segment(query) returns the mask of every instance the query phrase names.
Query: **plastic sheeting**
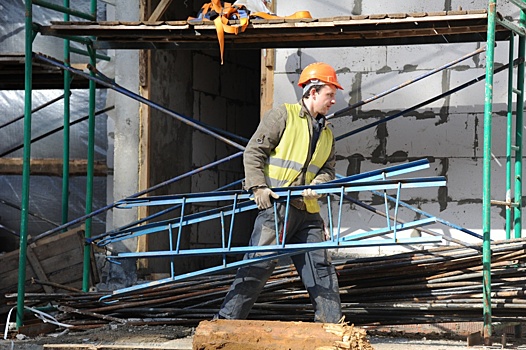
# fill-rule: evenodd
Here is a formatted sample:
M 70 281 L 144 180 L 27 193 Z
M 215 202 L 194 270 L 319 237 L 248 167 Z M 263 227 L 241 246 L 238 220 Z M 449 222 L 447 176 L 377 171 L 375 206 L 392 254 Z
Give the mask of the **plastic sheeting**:
M 55 226 L 47 221 L 60 224 L 62 207 L 61 201 L 62 191 L 62 177 L 32 176 L 30 182 L 30 203 L 29 212 L 45 219 L 29 215 L 28 231 L 31 236 L 47 231 Z M 3 0 L 0 6 L 0 54 L 23 53 L 25 33 L 25 3 L 21 0 Z M 20 231 L 20 211 L 2 202 L 3 201 L 21 206 L 22 176 L 0 176 L 0 224 L 16 232 Z M 32 121 L 32 139 L 63 125 L 63 99 L 33 114 Z M 12 120 L 24 114 L 24 91 L 0 91 L 0 125 Z M 31 145 L 31 158 L 62 158 L 63 146 L 63 133 L 60 131 Z M 69 220 L 85 214 L 86 177 L 70 177 Z M 88 128 L 87 121 L 71 126 L 70 133 L 70 159 L 87 159 Z M 0 154 L 23 144 L 23 119 L 0 129 Z M 63 40 L 56 38 L 37 35 L 33 45 L 33 51 L 43 53 L 62 60 L 63 54 Z M 96 116 L 95 157 L 96 161 L 105 161 L 107 156 L 107 115 Z M 72 90 L 70 119 L 73 121 L 88 115 L 88 90 Z M 64 21 L 64 14 L 33 5 L 33 22 L 46 25 L 51 21 Z M 106 206 L 106 177 L 95 177 L 94 183 L 93 209 Z M 63 94 L 63 90 L 34 90 L 32 102 L 33 109 Z M 105 231 L 105 215 L 93 219 L 93 230 L 95 234 Z M 98 90 L 96 96 L 97 111 L 106 107 L 106 90 Z M 72 2 L 71 8 L 89 13 L 90 1 Z M 98 20 L 104 20 L 107 5 L 99 1 L 98 10 Z M 71 63 L 88 63 L 88 57 L 72 54 Z M 23 149 L 9 153 L 6 157 L 22 157 Z M 111 75 L 112 64 L 104 63 L 104 73 Z M 84 46 L 72 42 L 71 46 L 85 50 Z M 59 5 L 63 5 L 63 1 L 47 1 Z M 7 233 L 0 228 L 0 239 Z M 79 20 L 72 16 L 70 20 Z

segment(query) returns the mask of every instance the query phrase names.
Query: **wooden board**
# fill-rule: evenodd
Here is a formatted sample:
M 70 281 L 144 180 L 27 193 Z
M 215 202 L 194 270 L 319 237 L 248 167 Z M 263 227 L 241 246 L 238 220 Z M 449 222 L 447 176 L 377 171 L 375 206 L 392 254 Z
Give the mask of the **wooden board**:
M 32 159 L 30 163 L 30 170 L 32 175 L 61 176 L 63 173 L 62 169 L 63 163 L 63 159 Z M 21 175 L 23 166 L 23 158 L 0 158 L 0 175 Z M 76 160 L 71 160 L 69 166 L 69 172 L 70 176 L 86 176 L 87 170 L 87 160 L 78 159 Z M 103 162 L 98 161 L 94 163 L 94 176 L 107 176 L 108 172 L 107 165 Z
M 70 287 L 80 288 L 82 284 L 83 269 L 84 231 L 84 225 L 74 229 L 38 240 L 27 247 L 32 260 L 26 263 L 26 292 L 53 292 L 54 288 L 48 286 L 44 287 L 38 284 L 32 284 L 32 280 L 36 279 Z M 5 294 L 17 292 L 18 288 L 19 256 L 19 249 L 0 256 L 0 298 L 0 314 L 7 312 L 10 308 L 5 301 Z M 98 274 L 92 265 L 91 283 L 98 283 Z

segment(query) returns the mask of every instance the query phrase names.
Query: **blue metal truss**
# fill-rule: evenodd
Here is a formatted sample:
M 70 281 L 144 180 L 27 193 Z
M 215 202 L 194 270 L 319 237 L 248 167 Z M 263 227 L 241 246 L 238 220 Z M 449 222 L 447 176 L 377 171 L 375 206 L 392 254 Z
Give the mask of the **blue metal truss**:
M 428 168 L 430 163 L 425 159 L 346 177 L 339 176 L 332 182 L 315 186 L 303 186 L 272 189 L 281 197 L 274 202 L 274 208 L 279 203 L 285 204 L 285 221 L 287 221 L 291 200 L 300 196 L 304 188 L 313 188 L 321 195 L 326 195 L 328 215 L 326 219 L 330 235 L 327 241 L 319 243 L 286 244 L 286 228 L 281 238 L 275 237 L 278 244 L 265 246 L 249 246 L 235 247 L 231 245 L 236 214 L 257 209 L 250 192 L 238 190 L 230 191 L 219 191 L 128 199 L 118 202 L 117 208 L 125 209 L 140 206 L 178 205 L 181 215 L 176 218 L 132 227 L 128 225 L 124 228 L 93 238 L 91 242 L 101 246 L 143 235 L 166 231 L 170 240 L 170 250 L 160 251 L 120 253 L 107 258 L 113 262 L 123 259 L 152 258 L 167 257 L 171 258 L 171 277 L 117 290 L 101 299 L 117 298 L 121 294 L 179 281 L 243 266 L 266 260 L 271 260 L 312 250 L 322 249 L 409 244 L 437 243 L 442 240 L 441 235 L 404 238 L 398 237 L 397 233 L 406 230 L 421 227 L 438 222 L 437 218 L 428 214 L 428 218 L 402 223 L 397 219 L 401 190 L 445 186 L 446 182 L 445 177 L 429 177 L 393 179 L 393 177 Z M 386 227 L 371 231 L 347 235 L 341 233 L 343 202 L 349 192 L 376 191 L 383 194 L 387 213 L 389 208 L 388 201 L 394 201 L 394 216 L 387 215 Z M 221 228 L 221 245 L 214 248 L 190 249 L 181 249 L 180 244 L 184 227 L 211 220 L 219 220 Z M 216 266 L 179 275 L 174 274 L 174 257 L 218 255 L 222 256 L 222 263 Z M 224 206 L 185 215 L 186 206 L 205 202 L 228 203 Z M 226 257 L 231 254 L 260 253 L 257 257 L 240 261 L 228 262 Z M 396 197 L 387 196 L 387 191 L 396 191 Z M 231 218 L 229 224 L 225 223 L 227 217 Z M 333 207 L 337 208 L 333 214 Z

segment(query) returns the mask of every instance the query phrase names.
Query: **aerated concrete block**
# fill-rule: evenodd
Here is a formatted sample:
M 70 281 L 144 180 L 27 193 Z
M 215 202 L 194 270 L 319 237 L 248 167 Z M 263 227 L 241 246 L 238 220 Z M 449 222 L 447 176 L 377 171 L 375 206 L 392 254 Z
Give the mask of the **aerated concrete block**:
M 431 70 L 440 68 L 473 52 L 479 48 L 481 44 L 475 43 L 460 43 L 455 45 L 447 44 L 423 45 L 391 46 L 387 48 L 387 66 L 393 70 L 406 71 L 421 71 L 421 74 Z M 476 67 L 480 66 L 480 61 L 484 53 L 481 53 L 470 58 L 468 58 L 452 66 L 452 69 L 462 68 L 463 69 Z
M 199 91 L 215 95 L 220 95 L 220 63 L 214 57 L 198 52 L 196 52 L 193 57 L 194 62 L 193 63 L 194 68 L 193 71 L 193 89 Z

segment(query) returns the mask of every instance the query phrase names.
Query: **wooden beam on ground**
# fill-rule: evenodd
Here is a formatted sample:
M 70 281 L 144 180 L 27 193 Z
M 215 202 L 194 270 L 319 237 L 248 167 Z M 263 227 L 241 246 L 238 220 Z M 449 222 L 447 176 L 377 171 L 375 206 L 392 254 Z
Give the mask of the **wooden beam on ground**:
M 45 159 L 31 159 L 30 168 L 31 175 L 62 176 L 62 166 L 63 162 L 62 159 L 52 159 L 49 158 Z M 22 175 L 23 160 L 22 158 L 0 158 L 0 175 Z M 86 176 L 87 172 L 87 160 L 81 159 L 70 161 L 70 176 Z M 102 161 L 96 161 L 94 165 L 94 176 L 107 176 L 108 170 L 106 163 Z
M 352 325 L 296 322 L 263 321 L 249 320 L 222 320 L 202 321 L 196 329 L 193 341 L 193 349 L 208 350 L 223 349 L 221 350 L 236 349 L 253 350 L 257 349 L 276 350 L 288 349 L 293 350 L 328 349 L 373 350 L 367 339 L 365 330 L 356 328 Z

